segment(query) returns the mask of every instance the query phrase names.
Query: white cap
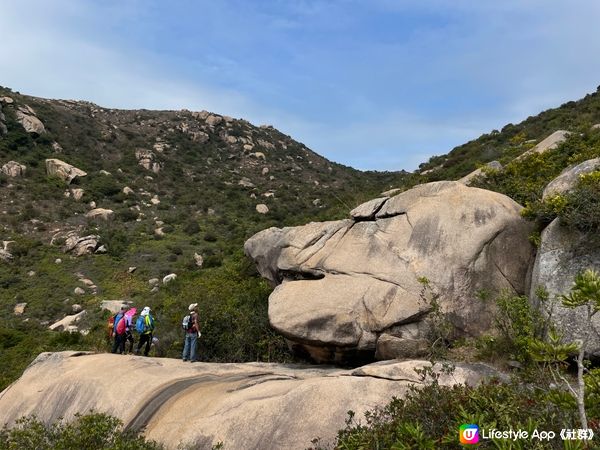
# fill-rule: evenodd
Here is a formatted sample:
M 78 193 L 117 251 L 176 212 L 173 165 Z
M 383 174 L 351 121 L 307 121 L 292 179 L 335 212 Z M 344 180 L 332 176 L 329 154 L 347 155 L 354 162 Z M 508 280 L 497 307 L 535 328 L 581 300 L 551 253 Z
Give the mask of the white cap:
M 198 304 L 199 303 L 194 303 L 190 304 L 188 308 L 190 312 L 195 310 L 197 308 Z

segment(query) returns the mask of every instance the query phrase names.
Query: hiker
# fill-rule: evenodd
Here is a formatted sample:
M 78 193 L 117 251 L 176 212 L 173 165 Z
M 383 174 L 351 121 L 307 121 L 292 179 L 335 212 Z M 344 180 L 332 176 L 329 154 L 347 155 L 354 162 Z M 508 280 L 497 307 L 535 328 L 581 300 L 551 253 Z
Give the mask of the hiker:
M 114 316 L 112 333 L 114 337 L 114 341 L 111 352 L 116 353 L 123 354 L 125 345 L 126 333 L 128 328 L 127 323 L 127 318 L 125 314 L 128 308 L 126 305 L 122 305 L 119 312 Z
M 182 326 L 185 332 L 184 347 L 182 355 L 182 359 L 184 362 L 188 360 L 191 362 L 196 362 L 196 352 L 197 340 L 200 335 L 197 308 L 197 303 L 189 304 L 188 311 L 189 309 L 189 314 L 185 316 L 182 322 Z
M 129 354 L 133 353 L 134 342 L 133 331 L 133 314 L 125 314 L 126 326 L 126 332 L 123 341 L 123 350 L 125 350 L 125 346 L 128 341 L 129 343 L 129 348 L 127 352 Z
M 144 356 L 148 356 L 152 342 L 154 326 L 154 319 L 149 311 L 151 311 L 149 306 L 145 306 L 142 311 L 136 322 L 136 331 L 140 334 L 140 338 L 136 350 L 136 354 L 139 354 L 142 347 L 145 344 Z

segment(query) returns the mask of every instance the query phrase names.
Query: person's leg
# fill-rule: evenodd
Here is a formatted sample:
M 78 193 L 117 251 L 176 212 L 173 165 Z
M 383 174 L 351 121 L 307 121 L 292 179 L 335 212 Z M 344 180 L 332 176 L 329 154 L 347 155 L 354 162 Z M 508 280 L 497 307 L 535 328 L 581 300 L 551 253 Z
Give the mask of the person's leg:
M 196 358 L 196 353 L 197 339 L 198 337 L 196 333 L 188 333 L 188 335 L 190 339 L 190 361 L 194 363 L 197 359 Z
M 152 333 L 150 333 L 144 336 L 146 336 L 146 344 L 144 354 L 146 356 L 150 355 L 149 354 L 150 349 L 152 340 Z
M 125 334 L 121 334 L 119 338 L 120 338 L 119 349 L 119 354 L 123 354 L 125 350 L 125 344 L 126 338 Z
M 136 354 L 139 354 L 144 343 L 144 334 L 141 334 L 139 339 L 138 344 L 136 348 Z
M 111 353 L 116 353 L 119 346 L 119 335 L 115 333 Z
M 189 333 L 185 332 L 184 342 L 184 346 L 182 354 L 182 359 L 183 361 L 187 361 L 189 359 L 190 347 Z
M 129 348 L 128 353 L 130 353 L 131 354 L 133 350 L 134 342 L 133 334 L 130 332 L 128 332 L 126 336 L 127 341 L 129 341 Z

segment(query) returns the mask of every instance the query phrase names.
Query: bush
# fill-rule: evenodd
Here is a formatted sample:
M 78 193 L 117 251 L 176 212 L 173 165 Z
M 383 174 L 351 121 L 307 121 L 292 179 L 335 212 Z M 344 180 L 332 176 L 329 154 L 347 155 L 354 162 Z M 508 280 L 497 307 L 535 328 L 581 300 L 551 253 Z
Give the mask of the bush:
M 104 449 L 133 450 L 160 449 L 164 447 L 154 441 L 146 440 L 136 432 L 124 431 L 120 420 L 116 418 L 103 413 L 91 413 L 87 415 L 76 415 L 74 420 L 68 423 L 63 421 L 50 425 L 46 425 L 34 416 L 21 418 L 16 422 L 15 426 L 9 429 L 5 426 L 0 432 L 0 448 L 7 449 L 34 449 L 39 450 L 70 449 L 83 449 L 96 450 Z
M 475 388 L 463 385 L 442 386 L 434 382 L 418 388 L 411 385 L 404 399 L 394 398 L 387 406 L 366 412 L 364 423 L 356 420 L 353 412 L 349 413 L 345 428 L 338 433 L 335 448 L 347 450 L 372 449 L 451 449 L 460 448 L 458 441 L 458 431 L 461 424 L 477 424 L 480 428 L 505 430 L 525 429 L 531 433 L 534 429 L 559 431 L 563 428 L 576 428 L 576 408 L 557 405 L 550 401 L 545 391 L 516 382 L 504 383 L 497 381 L 489 381 Z M 512 442 L 500 439 L 481 440 L 477 448 L 496 448 L 563 449 L 563 442 L 559 438 L 549 442 L 528 441 L 526 445 L 511 447 Z M 316 449 L 323 449 L 316 438 Z

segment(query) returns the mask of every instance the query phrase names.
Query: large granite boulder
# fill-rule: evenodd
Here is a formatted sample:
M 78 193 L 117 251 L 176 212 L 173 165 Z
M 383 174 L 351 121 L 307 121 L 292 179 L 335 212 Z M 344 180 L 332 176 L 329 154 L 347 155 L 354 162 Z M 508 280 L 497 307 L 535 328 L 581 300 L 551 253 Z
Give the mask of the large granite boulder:
M 245 242 L 245 251 L 256 263 L 260 274 L 277 286 L 269 298 L 269 318 L 273 327 L 284 335 L 297 349 L 306 350 L 317 361 L 344 360 L 354 356 L 373 356 L 380 336 L 385 334 L 417 341 L 429 337 L 428 322 L 434 296 L 439 306 L 439 310 L 453 327 L 453 337 L 489 333 L 493 326 L 494 303 L 481 301 L 479 294 L 484 291 L 495 293 L 505 290 L 519 295 L 527 292 L 527 271 L 533 256 L 533 247 L 527 242 L 532 226 L 521 218 L 519 205 L 504 195 L 463 185 L 457 182 L 436 182 L 421 185 L 393 197 L 372 200 L 353 210 L 350 219 L 281 229 L 271 228 L 258 233 Z
M 55 176 L 65 181 L 70 184 L 75 178 L 80 177 L 86 176 L 88 174 L 86 172 L 58 159 L 53 158 L 51 159 L 46 159 L 46 171 L 49 176 Z
M 128 429 L 143 430 L 146 437 L 164 443 L 168 449 L 176 449 L 181 444 L 197 449 L 209 449 L 221 441 L 227 449 L 263 450 L 302 449 L 310 447 L 312 438 L 320 437 L 324 446 L 333 440 L 347 417 L 347 411 L 353 410 L 360 419 L 366 410 L 387 404 L 393 396 L 402 397 L 410 385 L 417 385 L 421 382 L 414 369 L 430 365 L 424 361 L 410 361 L 377 363 L 349 370 L 331 368 L 261 363 L 229 364 L 205 363 L 185 363 L 180 360 L 134 356 L 62 352 L 41 354 L 17 381 L 0 394 L 0 425 L 7 423 L 11 425 L 21 416 L 34 414 L 43 422 L 51 422 L 63 417 L 69 421 L 77 413 L 86 413 L 92 410 L 109 413 L 120 418 Z M 443 386 L 458 383 L 476 384 L 484 377 L 496 375 L 495 371 L 483 364 L 458 364 L 453 375 L 441 375 L 440 382 Z
M 589 268 L 600 270 L 600 250 L 590 234 L 562 226 L 559 217 L 549 224 L 543 231 L 532 274 L 530 299 L 551 321 L 558 331 L 562 334 L 565 341 L 570 342 L 582 337 L 588 328 L 592 326 L 591 338 L 586 347 L 586 351 L 589 355 L 600 356 L 600 317 L 594 317 L 592 325 L 588 321 L 584 307 L 573 309 L 562 306 L 561 295 L 567 295 L 570 291 L 577 274 Z M 580 175 L 591 172 L 600 168 L 600 158 L 596 158 L 567 169 L 547 185 L 544 191 L 544 198 L 568 192 L 575 187 Z M 549 296 L 547 301 L 541 302 L 536 293 L 542 287 Z

